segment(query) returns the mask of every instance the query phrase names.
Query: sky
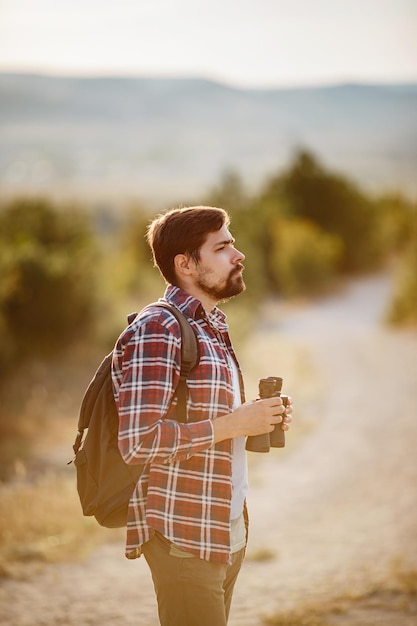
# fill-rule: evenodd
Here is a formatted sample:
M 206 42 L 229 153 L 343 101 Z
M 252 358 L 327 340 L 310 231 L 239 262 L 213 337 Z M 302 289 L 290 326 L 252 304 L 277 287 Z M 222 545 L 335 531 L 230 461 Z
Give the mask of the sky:
M 256 88 L 324 84 L 343 82 L 400 82 L 417 81 L 417 0 L 116 0 L 0 0 L 0 71 L 36 72 L 71 75 L 122 75 L 172 77 L 202 77 L 237 86 Z

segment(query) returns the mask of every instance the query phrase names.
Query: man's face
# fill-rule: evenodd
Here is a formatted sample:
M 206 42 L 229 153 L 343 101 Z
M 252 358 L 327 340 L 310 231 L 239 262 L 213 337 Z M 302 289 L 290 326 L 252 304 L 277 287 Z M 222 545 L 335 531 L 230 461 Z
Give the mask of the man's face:
M 242 292 L 245 288 L 245 284 L 243 280 L 242 273 L 244 268 L 241 262 L 244 260 L 245 256 L 234 247 L 234 240 L 229 231 L 227 226 L 223 226 L 220 230 L 210 233 L 200 250 L 200 259 L 196 266 L 196 287 L 212 300 L 215 303 L 224 301 Z

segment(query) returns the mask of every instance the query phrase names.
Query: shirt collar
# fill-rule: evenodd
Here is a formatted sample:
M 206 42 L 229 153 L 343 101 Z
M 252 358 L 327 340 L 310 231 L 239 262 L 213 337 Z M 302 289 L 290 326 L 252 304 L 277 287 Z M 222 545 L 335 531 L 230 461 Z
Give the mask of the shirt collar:
M 206 318 L 211 325 L 222 332 L 227 331 L 228 327 L 227 326 L 225 313 L 216 306 L 210 313 L 206 313 L 200 301 L 184 291 L 180 288 L 172 285 L 168 285 L 165 291 L 164 298 L 169 302 L 173 304 L 181 311 L 193 319 Z

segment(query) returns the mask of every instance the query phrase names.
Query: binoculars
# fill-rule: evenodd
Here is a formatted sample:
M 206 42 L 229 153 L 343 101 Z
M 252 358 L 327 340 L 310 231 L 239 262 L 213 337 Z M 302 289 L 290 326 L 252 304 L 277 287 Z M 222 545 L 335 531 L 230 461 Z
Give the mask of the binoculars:
M 274 430 L 270 433 L 265 433 L 260 435 L 250 436 L 247 439 L 246 446 L 246 450 L 256 452 L 269 452 L 271 446 L 280 448 L 285 447 L 285 433 L 281 427 L 282 422 L 275 425 Z M 273 397 L 281 397 L 284 406 L 287 406 L 289 396 L 281 395 L 281 391 L 283 379 L 278 377 L 269 377 L 264 379 L 259 379 L 259 397 L 262 399 Z

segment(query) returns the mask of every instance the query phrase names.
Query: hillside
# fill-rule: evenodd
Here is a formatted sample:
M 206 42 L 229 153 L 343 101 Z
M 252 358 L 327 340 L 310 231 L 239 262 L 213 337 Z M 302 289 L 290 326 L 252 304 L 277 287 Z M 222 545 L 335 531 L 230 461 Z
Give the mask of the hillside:
M 171 201 L 201 193 L 217 181 L 224 170 L 231 168 L 239 172 L 248 187 L 256 185 L 285 165 L 296 147 L 308 147 L 329 167 L 340 171 L 372 190 L 399 188 L 414 195 L 417 191 L 417 85 L 344 85 L 315 88 L 257 90 L 238 89 L 201 79 L 80 78 L 0 74 L 0 186 L 5 191 L 42 190 L 77 193 L 111 193 L 135 194 L 147 199 Z

